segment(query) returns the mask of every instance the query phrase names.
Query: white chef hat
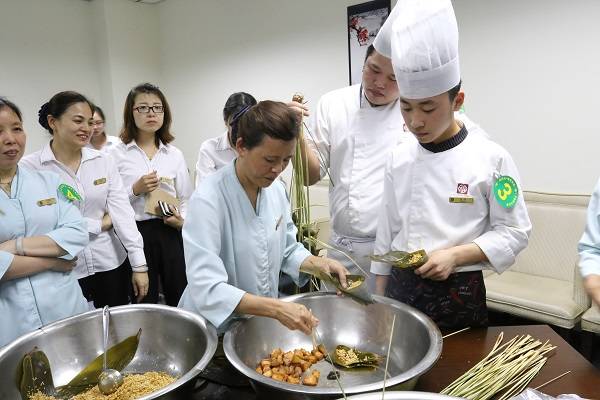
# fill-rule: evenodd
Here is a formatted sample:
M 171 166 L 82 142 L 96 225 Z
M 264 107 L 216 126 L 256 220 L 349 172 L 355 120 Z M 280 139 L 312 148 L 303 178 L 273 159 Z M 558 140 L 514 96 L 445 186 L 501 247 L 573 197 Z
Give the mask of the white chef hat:
M 382 27 L 382 37 L 379 41 L 380 48 L 385 52 L 387 42 L 391 51 L 391 57 L 395 75 L 401 96 L 410 99 L 418 99 L 436 96 L 446 92 L 456 86 L 460 81 L 460 72 L 458 50 L 458 29 L 455 14 L 450 0 L 399 0 L 386 24 L 391 24 L 391 28 Z

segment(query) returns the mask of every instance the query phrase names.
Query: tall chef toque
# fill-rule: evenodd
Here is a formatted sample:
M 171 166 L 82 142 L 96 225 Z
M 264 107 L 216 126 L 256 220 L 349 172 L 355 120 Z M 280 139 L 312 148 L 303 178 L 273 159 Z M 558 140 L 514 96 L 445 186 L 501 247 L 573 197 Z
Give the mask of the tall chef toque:
M 385 56 L 391 57 L 397 83 L 399 88 L 400 96 L 409 99 L 419 99 L 431 97 L 444 93 L 457 85 L 460 81 L 460 72 L 458 50 L 458 29 L 455 14 L 450 0 L 399 0 L 375 39 L 374 46 L 378 52 Z

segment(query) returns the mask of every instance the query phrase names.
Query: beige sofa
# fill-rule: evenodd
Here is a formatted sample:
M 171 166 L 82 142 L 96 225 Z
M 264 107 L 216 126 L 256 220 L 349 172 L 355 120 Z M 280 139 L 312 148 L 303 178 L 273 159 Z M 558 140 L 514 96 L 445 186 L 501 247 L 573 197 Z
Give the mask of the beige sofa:
M 485 279 L 487 290 L 487 305 L 490 310 L 503 312 L 529 319 L 566 328 L 572 328 L 580 321 L 582 314 L 590 307 L 590 301 L 583 288 L 577 265 L 578 258 L 577 245 L 584 230 L 589 196 L 581 195 L 564 195 L 534 192 L 524 192 L 525 198 L 533 228 L 528 247 L 519 255 L 515 264 L 503 274 L 487 273 Z M 600 331 L 600 317 L 596 321 L 596 326 Z

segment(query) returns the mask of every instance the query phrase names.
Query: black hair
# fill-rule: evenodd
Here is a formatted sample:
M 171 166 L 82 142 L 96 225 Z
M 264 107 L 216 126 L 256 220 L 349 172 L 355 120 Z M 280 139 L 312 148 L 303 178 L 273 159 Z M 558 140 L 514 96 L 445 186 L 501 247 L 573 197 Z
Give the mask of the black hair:
M 237 92 L 230 95 L 227 100 L 224 106 L 223 111 L 223 119 L 227 124 L 231 118 L 242 109 L 248 106 L 252 106 L 257 104 L 257 100 L 251 95 L 245 92 Z
M 48 116 L 50 115 L 56 118 L 60 118 L 71 105 L 79 103 L 87 103 L 93 113 L 95 107 L 93 103 L 88 100 L 84 95 L 74 91 L 64 91 L 56 94 L 47 102 L 43 104 L 38 112 L 38 122 L 43 127 L 52 135 L 54 133 L 48 122 Z
M 127 144 L 137 139 L 139 133 L 135 121 L 133 113 L 135 101 L 136 97 L 140 94 L 152 94 L 157 96 L 161 101 L 163 108 L 163 124 L 155 133 L 155 143 L 158 148 L 160 142 L 166 145 L 175 139 L 170 130 L 172 119 L 172 115 L 170 107 L 164 94 L 157 86 L 150 83 L 141 83 L 133 88 L 127 95 L 123 113 L 124 123 L 120 135 L 120 139 Z
M 231 146 L 235 148 L 235 144 L 238 136 L 237 127 L 237 121 L 248 108 L 257 104 L 256 99 L 250 94 L 243 92 L 237 92 L 230 95 L 227 100 L 223 109 L 223 114 L 224 122 L 231 127 L 230 128 L 228 138 Z
M 95 105 L 94 104 L 93 113 L 98 113 L 101 117 L 104 122 L 105 120 L 105 115 L 103 111 L 99 106 Z
M 242 112 L 238 119 L 231 123 L 237 125 L 237 132 L 242 140 L 242 144 L 246 149 L 251 149 L 261 144 L 265 136 L 285 141 L 295 140 L 297 138 L 299 129 L 299 120 L 295 111 L 282 102 L 268 101 L 262 101 Z
M 375 49 L 373 45 L 374 44 L 370 44 L 367 49 L 365 57 L 364 62 L 366 62 L 368 58 L 372 55 L 375 50 Z
M 14 112 L 22 123 L 22 114 L 18 106 L 4 97 L 0 97 L 0 110 L 4 108 L 8 108 Z
M 449 96 L 450 100 L 452 103 L 460 91 L 462 82 L 462 79 L 456 86 L 452 88 L 447 92 Z

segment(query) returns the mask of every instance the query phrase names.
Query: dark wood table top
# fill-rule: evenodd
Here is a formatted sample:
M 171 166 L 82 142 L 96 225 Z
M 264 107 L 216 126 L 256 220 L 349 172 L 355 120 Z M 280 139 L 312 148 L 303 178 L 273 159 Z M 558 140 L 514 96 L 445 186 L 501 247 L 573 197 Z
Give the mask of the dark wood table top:
M 529 387 L 534 388 L 570 370 L 569 374 L 539 389 L 544 393 L 554 396 L 569 393 L 592 399 L 600 399 L 600 371 L 590 363 L 547 325 L 529 325 L 525 326 L 502 326 L 468 330 L 446 338 L 443 345 L 442 355 L 435 365 L 419 379 L 415 390 L 433 392 L 437 393 L 485 357 L 491 350 L 500 332 L 504 332 L 504 343 L 518 335 L 528 334 L 543 342 L 547 340 L 557 347 L 535 379 L 530 383 Z

